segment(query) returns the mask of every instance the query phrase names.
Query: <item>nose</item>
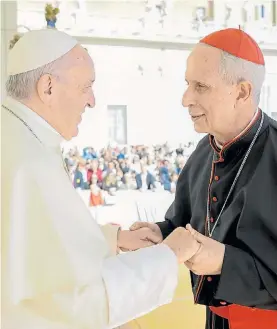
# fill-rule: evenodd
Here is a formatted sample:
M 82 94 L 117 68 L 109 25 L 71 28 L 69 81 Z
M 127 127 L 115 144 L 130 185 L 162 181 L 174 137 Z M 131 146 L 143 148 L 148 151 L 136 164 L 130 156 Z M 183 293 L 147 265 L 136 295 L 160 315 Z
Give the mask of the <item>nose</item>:
M 183 95 L 182 101 L 182 105 L 185 107 L 189 107 L 196 104 L 196 101 L 193 96 L 193 93 L 190 86 L 188 86 Z
M 87 105 L 88 107 L 93 108 L 95 107 L 95 96 L 93 91 L 91 90 L 88 100 Z

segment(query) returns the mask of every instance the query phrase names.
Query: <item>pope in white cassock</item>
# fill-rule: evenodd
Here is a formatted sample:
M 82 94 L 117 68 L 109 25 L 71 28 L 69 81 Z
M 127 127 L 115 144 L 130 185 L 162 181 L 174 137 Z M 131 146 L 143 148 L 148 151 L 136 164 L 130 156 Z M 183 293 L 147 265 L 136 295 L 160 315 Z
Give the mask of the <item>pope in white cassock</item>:
M 76 40 L 62 32 L 54 30 L 30 31 L 21 38 L 10 52 L 8 63 L 7 98 L 2 107 L 2 279 L 2 329 L 92 329 L 113 328 L 171 301 L 177 284 L 178 262 L 184 262 L 196 252 L 199 245 L 184 228 L 177 229 L 162 244 L 154 245 L 156 237 L 147 228 L 143 231 L 119 231 L 114 227 L 99 227 L 74 189 L 65 170 L 60 148 L 61 139 L 68 140 L 77 135 L 81 116 L 86 107 L 94 107 L 94 98 L 92 87 L 95 78 L 93 63 L 86 50 L 79 45 Z M 116 255 L 117 248 L 136 249 L 147 247 L 133 252 Z

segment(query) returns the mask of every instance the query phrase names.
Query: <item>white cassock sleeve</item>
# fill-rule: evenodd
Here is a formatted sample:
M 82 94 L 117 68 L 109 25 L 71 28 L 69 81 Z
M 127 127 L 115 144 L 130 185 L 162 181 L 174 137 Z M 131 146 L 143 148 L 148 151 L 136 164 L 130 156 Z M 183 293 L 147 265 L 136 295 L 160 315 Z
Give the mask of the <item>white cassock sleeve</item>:
M 145 314 L 162 305 L 172 301 L 177 282 L 177 262 L 176 257 L 167 245 L 162 245 L 123 254 L 105 259 L 103 266 L 103 277 L 107 292 L 109 313 L 109 326 L 113 328 Z M 118 227 L 113 225 L 104 225 L 101 229 L 110 247 L 112 255 L 116 255 L 117 249 L 117 241 Z
M 79 324 L 86 324 L 87 326 L 75 328 L 90 328 L 91 318 L 93 312 L 99 319 L 103 319 L 103 314 L 109 315 L 104 328 L 114 328 L 126 323 L 145 314 L 150 312 L 158 307 L 171 302 L 173 298 L 178 279 L 178 269 L 176 257 L 170 249 L 165 245 L 159 245 L 128 253 L 108 258 L 104 261 L 102 275 L 104 287 L 106 291 L 106 310 L 101 309 L 97 303 L 103 299 L 103 296 L 97 296 L 97 292 L 103 292 L 100 286 L 91 285 L 86 287 L 78 296 L 75 301 L 75 314 Z M 96 309 L 98 312 L 104 312 L 101 314 L 97 314 Z
M 120 255 L 106 259 L 103 266 L 103 276 L 107 291 L 109 306 L 109 327 L 116 327 L 133 319 L 143 315 L 160 306 L 171 302 L 173 298 L 178 278 L 178 266 L 176 257 L 169 247 L 163 244 Z

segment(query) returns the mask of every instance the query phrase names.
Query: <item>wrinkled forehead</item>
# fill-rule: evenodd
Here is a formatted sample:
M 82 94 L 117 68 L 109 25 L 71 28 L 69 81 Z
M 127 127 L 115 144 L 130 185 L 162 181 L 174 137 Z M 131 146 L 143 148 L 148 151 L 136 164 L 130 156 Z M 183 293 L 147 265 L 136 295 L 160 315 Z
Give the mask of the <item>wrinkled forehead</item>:
M 193 50 L 189 56 L 187 62 L 186 75 L 185 73 L 186 80 L 191 81 L 203 81 L 208 83 L 215 80 L 220 78 L 219 74 L 219 70 L 221 61 L 221 52 L 220 50 L 206 45 L 198 44 Z

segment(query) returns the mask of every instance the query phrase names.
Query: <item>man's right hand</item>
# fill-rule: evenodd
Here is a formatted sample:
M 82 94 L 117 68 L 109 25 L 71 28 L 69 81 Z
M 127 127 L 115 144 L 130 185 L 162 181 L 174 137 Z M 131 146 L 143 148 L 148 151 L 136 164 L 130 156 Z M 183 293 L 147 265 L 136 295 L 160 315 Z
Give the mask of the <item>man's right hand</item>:
M 158 242 L 156 243 L 160 243 L 164 240 L 163 239 L 162 233 L 158 225 L 154 223 L 142 222 L 136 222 L 130 227 L 130 231 L 134 231 L 139 230 L 143 228 L 147 228 L 151 230 L 156 236 L 158 238 Z
M 155 243 L 160 243 L 162 242 L 168 246 L 175 254 L 178 259 L 179 263 L 184 263 L 196 254 L 199 250 L 201 246 L 187 229 L 180 227 L 177 228 L 163 241 L 162 233 L 158 225 L 153 223 L 143 222 L 136 222 L 130 227 L 130 231 L 138 231 L 142 230 L 146 228 L 150 229 L 155 235 L 157 238 Z
M 136 250 L 142 248 L 149 247 L 158 243 L 160 243 L 160 238 L 150 229 L 146 227 L 144 227 L 140 229 L 135 231 L 121 230 L 118 231 L 118 237 L 117 244 L 118 248 L 122 250 L 123 251 L 129 251 Z
M 179 263 L 183 263 L 185 262 L 195 255 L 199 250 L 201 246 L 202 245 L 198 242 L 196 240 L 190 232 L 186 229 L 182 227 L 179 227 L 173 231 L 163 242 L 165 244 L 173 251 L 178 259 Z

